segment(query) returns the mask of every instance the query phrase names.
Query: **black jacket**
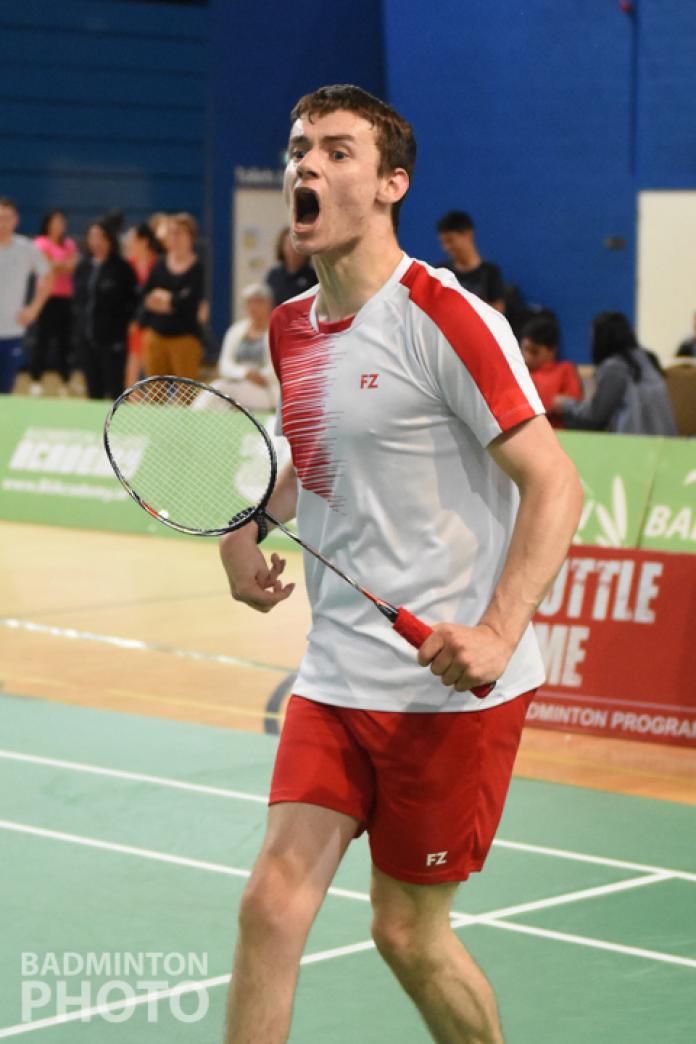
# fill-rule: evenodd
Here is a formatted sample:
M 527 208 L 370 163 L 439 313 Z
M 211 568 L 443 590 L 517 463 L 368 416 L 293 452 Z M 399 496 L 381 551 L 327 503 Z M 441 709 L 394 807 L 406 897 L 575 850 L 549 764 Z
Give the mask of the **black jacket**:
M 74 272 L 74 310 L 77 329 L 80 339 L 84 342 L 107 346 L 126 342 L 128 327 L 134 316 L 137 304 L 137 284 L 135 274 L 130 264 L 117 254 L 112 254 L 95 270 L 92 258 L 82 258 Z

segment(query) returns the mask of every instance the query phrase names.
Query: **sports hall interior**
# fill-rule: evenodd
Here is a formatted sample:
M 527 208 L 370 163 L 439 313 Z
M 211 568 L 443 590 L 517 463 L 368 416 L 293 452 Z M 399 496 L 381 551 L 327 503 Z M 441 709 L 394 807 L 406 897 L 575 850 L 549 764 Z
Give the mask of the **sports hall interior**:
M 291 107 L 302 94 L 326 83 L 355 83 L 390 102 L 412 122 L 418 143 L 416 171 L 398 229 L 404 251 L 433 265 L 444 259 L 435 224 L 449 210 L 472 215 L 480 254 L 496 262 L 531 314 L 553 312 L 560 332 L 559 356 L 578 367 L 586 396 L 593 394 L 592 319 L 601 312 L 622 312 L 666 375 L 679 433 L 669 438 L 561 431 L 586 488 L 586 510 L 564 574 L 537 617 L 549 678 L 525 727 L 510 796 L 487 872 L 460 888 L 455 927 L 496 984 L 509 1043 L 692 1044 L 696 987 L 696 675 L 696 247 L 696 8 L 690 0 L 527 0 L 522 4 L 463 4 L 458 0 L 334 0 L 333 4 L 195 0 L 24 0 L 1 10 L 0 195 L 18 204 L 20 234 L 34 239 L 47 210 L 61 209 L 78 244 L 91 222 L 119 210 L 126 230 L 158 214 L 192 213 L 196 220 L 209 310 L 202 380 L 213 379 L 224 331 L 242 314 L 245 285 L 263 283 L 283 220 L 281 185 Z M 215 539 L 173 535 L 128 500 L 93 491 L 120 488 L 99 453 L 108 400 L 89 400 L 78 364 L 66 389 L 50 364 L 32 395 L 28 348 L 12 394 L 0 395 L 0 955 L 0 1038 L 29 1035 L 46 1044 L 220 1040 L 238 904 L 262 837 L 275 748 L 310 623 L 299 552 L 284 538 L 271 537 L 298 589 L 269 615 L 256 614 L 230 598 Z M 370 941 L 369 854 L 363 838 L 352 845 L 309 939 L 300 979 L 292 1044 L 430 1040 Z M 145 953 L 204 954 L 206 969 L 142 991 L 137 973 L 67 980 L 80 1000 L 62 1008 L 54 969 L 29 976 L 22 955 Z M 66 463 L 21 471 L 22 448 L 35 443 L 85 453 L 82 478 Z M 28 979 L 41 979 L 34 1006 L 25 1004 Z M 99 987 L 110 978 L 133 986 L 112 995 Z M 691 340 L 694 358 L 676 350 Z

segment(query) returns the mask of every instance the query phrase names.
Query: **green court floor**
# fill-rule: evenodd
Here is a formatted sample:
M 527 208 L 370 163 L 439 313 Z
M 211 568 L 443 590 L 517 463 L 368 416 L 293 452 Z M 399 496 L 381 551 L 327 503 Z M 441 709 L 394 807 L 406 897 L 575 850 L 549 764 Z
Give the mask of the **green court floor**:
M 271 737 L 63 705 L 4 694 L 0 696 L 0 1038 L 23 1037 L 45 1044 L 213 1044 L 221 1041 L 226 986 L 234 943 L 236 906 L 262 837 L 267 789 L 277 740 Z M 508 1044 L 692 1044 L 696 1039 L 696 810 L 689 806 L 515 779 L 498 839 L 484 872 L 461 887 L 456 900 L 457 930 L 496 986 Z M 311 934 L 302 971 L 291 1040 L 295 1044 L 417 1044 L 431 1039 L 370 944 L 369 857 L 364 839 L 352 844 Z M 171 996 L 187 978 L 199 986 Z

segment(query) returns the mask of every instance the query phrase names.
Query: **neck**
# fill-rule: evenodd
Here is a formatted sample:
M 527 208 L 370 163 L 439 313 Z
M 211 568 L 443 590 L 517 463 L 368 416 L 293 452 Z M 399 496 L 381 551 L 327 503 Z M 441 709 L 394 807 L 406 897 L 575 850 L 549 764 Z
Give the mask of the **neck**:
M 328 321 L 338 321 L 353 315 L 380 289 L 393 273 L 402 257 L 402 251 L 391 228 L 382 235 L 358 241 L 345 250 L 332 254 L 314 256 L 314 263 L 320 286 L 317 302 L 317 313 Z
M 472 251 L 456 259 L 454 263 L 456 269 L 466 272 L 480 266 L 482 258 L 476 249 L 472 249 Z
M 13 233 L 6 234 L 0 234 L 0 246 L 8 246 L 11 242 L 13 237 Z

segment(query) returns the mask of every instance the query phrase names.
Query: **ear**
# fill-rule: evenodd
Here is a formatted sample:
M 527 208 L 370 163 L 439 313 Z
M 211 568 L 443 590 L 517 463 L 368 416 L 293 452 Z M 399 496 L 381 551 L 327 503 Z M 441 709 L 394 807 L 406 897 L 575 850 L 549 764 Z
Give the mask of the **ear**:
M 378 202 L 392 205 L 400 201 L 406 194 L 410 185 L 410 179 L 408 174 L 404 168 L 396 168 L 382 177 L 380 183 L 376 198 Z

